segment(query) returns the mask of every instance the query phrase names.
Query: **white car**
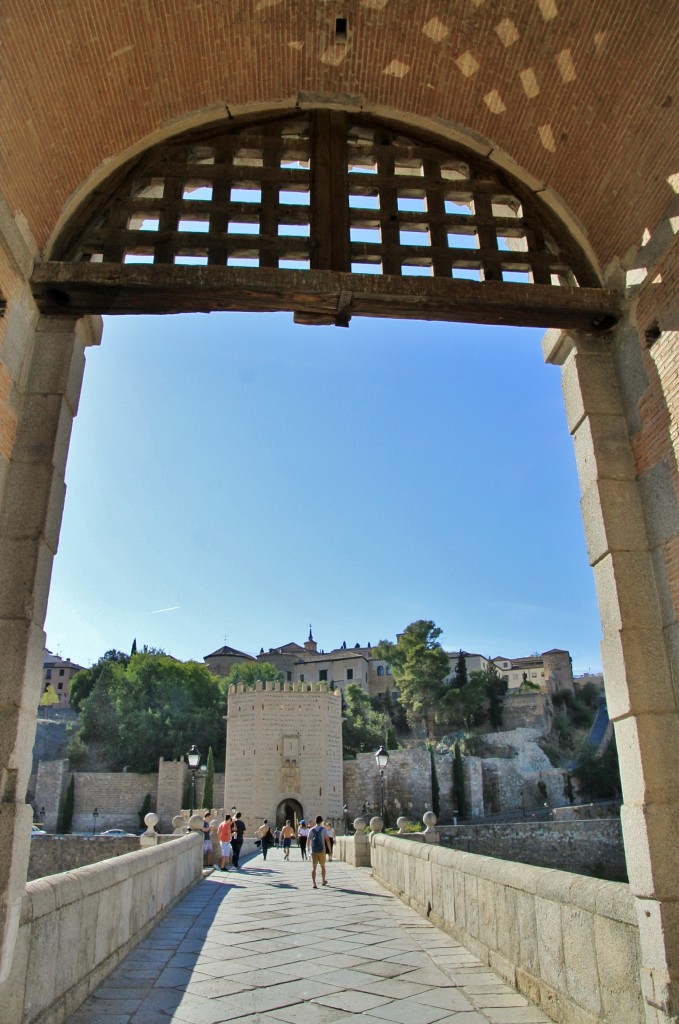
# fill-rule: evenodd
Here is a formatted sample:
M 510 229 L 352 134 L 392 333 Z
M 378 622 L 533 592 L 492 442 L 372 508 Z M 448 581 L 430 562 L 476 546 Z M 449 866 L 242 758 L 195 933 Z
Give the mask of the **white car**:
M 31 836 L 45 835 L 48 833 L 33 823 L 32 828 Z

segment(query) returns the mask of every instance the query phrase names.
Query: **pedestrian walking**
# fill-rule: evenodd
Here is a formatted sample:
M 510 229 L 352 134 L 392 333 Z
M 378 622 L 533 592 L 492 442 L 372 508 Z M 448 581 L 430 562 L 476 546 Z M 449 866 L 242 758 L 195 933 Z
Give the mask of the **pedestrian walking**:
M 231 842 L 231 816 L 227 813 L 224 820 L 220 824 L 217 832 L 220 845 L 221 856 L 219 862 L 220 869 L 224 872 L 228 871 L 228 864 L 231 860 L 232 853 Z
M 232 863 L 234 868 L 239 871 L 242 870 L 239 863 L 240 855 L 243 843 L 244 834 L 247 828 L 242 820 L 241 812 L 239 810 L 232 820 L 231 837 Z
M 286 819 L 286 823 L 281 831 L 283 849 L 284 851 L 284 860 L 289 860 L 290 856 L 290 851 L 292 839 L 295 834 L 294 828 L 291 825 L 290 821 Z
M 261 849 L 264 861 L 266 861 L 268 852 L 274 843 L 274 836 L 266 818 L 261 826 L 259 828 L 257 833 L 261 843 Z
M 324 825 L 330 843 L 329 860 L 333 859 L 334 852 L 335 838 L 335 830 L 333 826 L 329 822 L 325 822 Z
M 322 886 L 328 885 L 326 874 L 326 855 L 330 850 L 329 839 L 324 825 L 322 815 L 316 816 L 316 824 L 309 831 L 308 841 L 312 864 L 312 868 L 311 875 L 313 888 L 318 888 L 316 881 L 317 866 L 321 866 Z
M 211 827 L 211 815 L 210 811 L 206 811 L 203 818 L 203 822 L 201 827 L 201 831 L 203 835 L 203 854 L 204 864 L 211 867 L 212 861 L 212 844 L 210 831 Z
M 273 832 L 274 840 L 274 848 L 278 849 L 280 845 L 281 837 L 281 831 L 277 826 Z
M 305 820 L 301 820 L 298 831 L 298 842 L 302 860 L 307 860 L 307 845 L 309 830 Z

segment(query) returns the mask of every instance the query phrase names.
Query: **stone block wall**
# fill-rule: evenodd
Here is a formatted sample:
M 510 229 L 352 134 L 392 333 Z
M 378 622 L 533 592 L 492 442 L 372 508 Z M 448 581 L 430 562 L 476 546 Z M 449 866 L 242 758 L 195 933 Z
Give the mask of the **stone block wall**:
M 139 813 L 146 795 L 150 793 L 153 807 L 157 798 L 158 775 L 153 774 L 80 772 L 75 774 L 75 799 L 72 832 L 101 832 L 109 828 L 124 828 L 131 831 L 139 830 Z M 96 807 L 99 816 L 95 820 L 92 814 Z
M 28 873 L 28 881 L 56 874 L 133 852 L 141 847 L 138 836 L 117 837 L 58 835 L 33 836 L 31 843 Z
M 374 877 L 407 904 L 462 943 L 514 987 L 540 1006 L 553 1020 L 583 1024 L 643 1024 L 647 1020 L 641 993 L 639 932 L 633 898 L 627 885 L 446 849 L 436 845 L 416 843 L 382 834 L 371 837 L 371 858 Z
M 189 835 L 120 857 L 28 883 L 22 903 L 19 931 L 9 978 L 0 988 L 3 1024 L 62 1024 L 184 893 L 202 877 L 202 844 L 199 836 Z
M 425 810 L 430 809 L 432 800 L 430 755 L 428 751 L 419 749 L 389 751 L 389 763 L 385 773 L 385 805 L 391 824 L 395 825 L 396 818 L 402 815 L 418 822 Z M 344 800 L 348 808 L 348 815 L 350 822 L 362 813 L 363 805 L 368 803 L 373 813 L 379 813 L 380 803 L 380 778 L 373 753 L 358 753 L 356 760 L 343 762 L 344 790 Z
M 530 821 L 476 825 L 466 824 L 438 829 L 442 844 L 456 849 L 482 855 L 617 881 L 627 881 L 627 875 L 621 827 L 619 818 L 608 819 L 534 822 Z

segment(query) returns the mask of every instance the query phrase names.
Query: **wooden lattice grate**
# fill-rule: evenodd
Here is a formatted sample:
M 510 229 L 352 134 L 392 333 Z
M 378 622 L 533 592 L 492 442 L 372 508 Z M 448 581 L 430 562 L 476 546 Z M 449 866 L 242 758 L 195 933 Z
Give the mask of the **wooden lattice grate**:
M 108 185 L 55 246 L 54 260 L 76 262 L 174 264 L 306 270 L 322 269 L 346 272 L 564 286 L 599 286 L 595 272 L 561 226 L 535 196 L 483 158 L 463 150 L 405 136 L 398 128 L 337 112 L 313 111 L 252 126 L 221 127 L 218 132 L 196 134 L 152 148 Z

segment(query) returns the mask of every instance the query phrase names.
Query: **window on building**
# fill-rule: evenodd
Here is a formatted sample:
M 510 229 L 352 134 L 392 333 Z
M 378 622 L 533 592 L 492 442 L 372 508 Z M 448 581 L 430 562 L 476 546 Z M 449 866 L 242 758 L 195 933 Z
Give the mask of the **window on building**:
M 51 679 L 52 675 L 52 671 L 51 669 L 47 669 L 46 672 L 46 679 L 49 680 Z
M 60 669 L 59 672 L 59 676 L 62 677 L 64 676 L 65 672 L 65 670 L 64 669 Z
M 353 669 L 347 669 L 347 674 L 346 676 L 347 680 L 353 680 L 354 676 L 354 674 Z
M 535 672 L 531 672 L 531 678 L 535 678 L 537 677 L 537 673 Z
M 288 682 L 292 681 L 292 675 L 291 671 L 288 671 L 287 674 L 287 680 Z
M 325 669 L 319 671 L 319 681 L 327 681 L 328 677 L 328 671 L 329 670 Z
M 384 667 L 382 666 L 378 666 L 377 669 L 377 675 L 380 676 L 384 676 Z
M 60 691 L 64 690 L 63 689 L 63 681 L 60 680 L 58 683 L 57 689 Z
M 305 682 L 305 678 L 304 674 L 301 674 L 300 677 L 300 682 L 304 683 Z
M 392 674 L 390 665 L 387 664 L 386 667 L 386 671 L 387 675 L 391 675 Z

